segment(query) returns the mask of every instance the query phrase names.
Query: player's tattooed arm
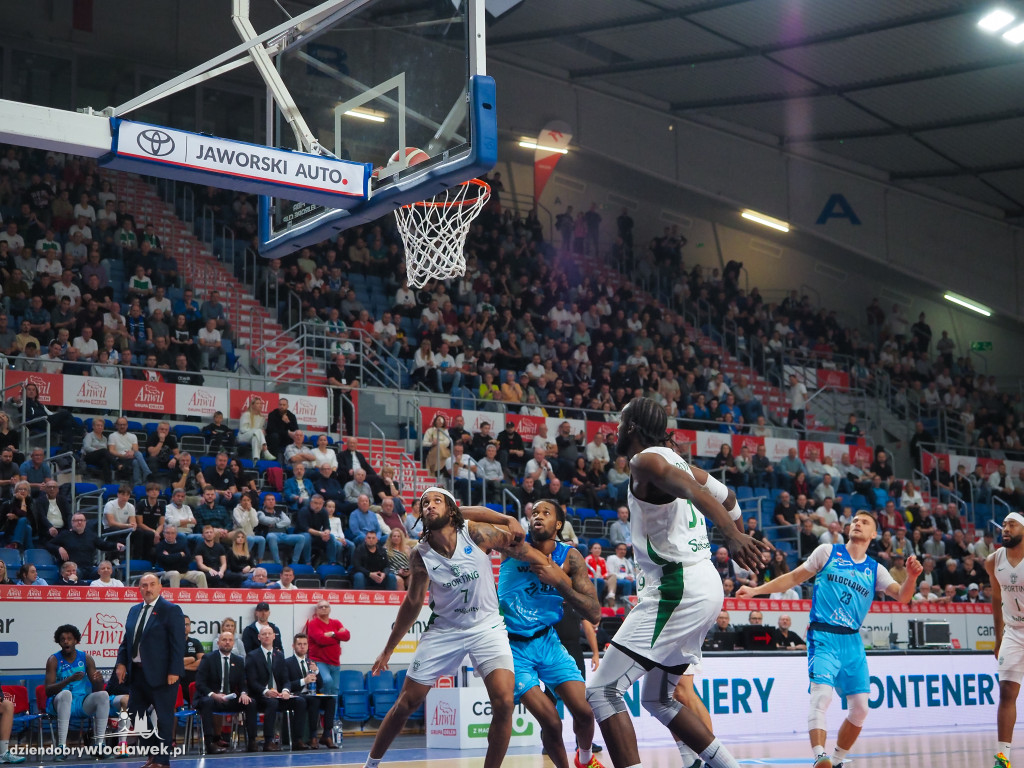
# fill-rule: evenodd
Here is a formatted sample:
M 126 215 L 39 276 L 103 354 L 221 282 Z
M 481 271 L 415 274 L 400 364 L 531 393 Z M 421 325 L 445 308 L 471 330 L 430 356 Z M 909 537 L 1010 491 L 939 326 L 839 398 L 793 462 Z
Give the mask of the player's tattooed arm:
M 562 592 L 565 598 L 585 620 L 595 623 L 600 621 L 601 613 L 600 604 L 593 581 L 589 578 L 588 569 L 582 556 L 577 549 L 570 549 L 566 558 L 565 569 L 571 581 L 571 592 Z
M 466 524 L 470 538 L 485 551 L 495 550 L 518 559 L 522 559 L 522 547 L 527 546 L 521 541 L 517 542 L 514 534 L 504 527 L 487 523 L 476 522 L 467 520 Z

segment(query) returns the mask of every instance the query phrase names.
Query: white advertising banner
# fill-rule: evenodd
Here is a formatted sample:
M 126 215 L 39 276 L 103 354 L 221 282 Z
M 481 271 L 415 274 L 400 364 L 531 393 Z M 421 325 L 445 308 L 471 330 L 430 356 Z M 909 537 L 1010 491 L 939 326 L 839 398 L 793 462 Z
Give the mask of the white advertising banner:
M 105 160 L 105 165 L 126 170 L 141 164 L 156 164 L 164 166 L 164 174 L 173 178 L 211 182 L 218 177 L 233 188 L 268 194 L 288 195 L 290 199 L 344 207 L 343 198 L 363 199 L 367 194 L 370 165 L 241 142 L 159 126 L 112 119 L 112 126 L 115 130 L 114 156 Z
M 435 688 L 428 690 L 425 708 L 426 718 L 427 748 L 472 749 L 486 748 L 492 713 L 486 689 L 482 687 L 450 688 Z M 514 709 L 510 747 L 536 746 L 541 744 L 539 725 L 523 704 L 519 704 Z
M 118 379 L 87 376 L 74 376 L 64 375 L 63 380 L 63 406 L 70 409 L 83 408 L 92 408 L 110 411 L 116 411 L 120 409 L 121 401 Z
M 940 734 L 958 726 L 994 726 L 999 692 L 995 657 L 988 655 L 947 656 L 869 653 L 868 664 L 870 676 L 869 715 L 865 727 L 867 734 L 874 729 L 884 732 L 897 723 L 899 728 L 923 727 Z M 695 677 L 695 687 L 713 717 L 715 734 L 728 744 L 728 737 L 748 737 L 752 732 L 777 737 L 806 734 L 809 700 L 806 656 L 794 654 L 760 655 L 754 656 L 705 656 L 701 673 Z M 647 745 L 672 743 L 667 729 L 640 705 L 642 680 L 625 693 L 625 701 L 640 742 Z M 828 731 L 835 733 L 846 714 L 840 701 L 834 700 L 827 713 Z M 573 744 L 572 717 L 562 718 L 566 743 Z
M 290 395 L 290 409 L 295 415 L 299 423 L 314 425 L 326 425 L 330 423 L 328 411 L 328 398 L 303 395 Z
M 290 639 L 313 616 L 315 603 L 326 598 L 333 604 L 332 617 L 341 621 L 352 634 L 351 640 L 342 645 L 342 661 L 347 665 L 369 668 L 385 645 L 404 593 L 392 592 L 317 590 L 280 591 L 276 590 L 231 590 L 165 589 L 162 596 L 179 604 L 193 622 L 193 633 L 207 648 L 211 648 L 224 618 L 234 618 L 240 630 L 254 621 L 253 607 L 263 599 L 272 605 L 270 620 L 281 630 L 286 649 L 290 647 Z M 51 637 L 58 624 L 74 624 L 82 633 L 81 649 L 95 656 L 99 667 L 112 667 L 124 632 L 124 621 L 131 605 L 139 600 L 138 589 L 116 589 L 0 586 L 0 667 L 6 675 L 19 672 L 36 674 L 44 667 L 46 655 L 56 650 Z M 429 607 L 424 606 L 418 619 L 391 659 L 399 668 L 410 663 L 430 615 Z
M 175 404 L 175 412 L 180 416 L 198 416 L 210 419 L 215 412 L 229 413 L 229 393 L 227 389 L 212 387 L 184 385 L 176 385 L 174 390 Z

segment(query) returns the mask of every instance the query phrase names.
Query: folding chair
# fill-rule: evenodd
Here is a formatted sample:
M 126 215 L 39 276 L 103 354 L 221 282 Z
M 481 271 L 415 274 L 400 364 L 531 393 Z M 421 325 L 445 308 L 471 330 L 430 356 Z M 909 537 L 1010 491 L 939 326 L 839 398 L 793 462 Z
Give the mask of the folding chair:
M 14 714 L 11 732 L 12 736 L 31 731 L 33 725 L 39 721 L 39 715 L 31 713 L 27 687 L 20 685 L 5 685 L 0 688 L 3 698 L 11 701 L 14 705 Z M 41 749 L 43 745 L 41 727 L 39 733 L 40 740 L 39 745 Z

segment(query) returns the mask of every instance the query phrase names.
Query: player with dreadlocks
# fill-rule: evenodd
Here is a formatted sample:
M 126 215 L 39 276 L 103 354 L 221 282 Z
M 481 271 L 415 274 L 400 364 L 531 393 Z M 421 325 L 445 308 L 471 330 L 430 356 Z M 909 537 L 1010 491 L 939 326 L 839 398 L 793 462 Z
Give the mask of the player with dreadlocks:
M 410 557 L 410 581 L 387 644 L 372 666 L 373 675 L 387 669 L 391 654 L 419 616 L 429 584 L 431 615 L 427 630 L 422 635 L 398 699 L 381 724 L 364 766 L 376 768 L 411 714 L 424 701 L 429 690 L 440 676 L 456 672 L 467 653 L 486 687 L 493 711 L 484 768 L 498 768 L 506 753 L 511 733 L 515 681 L 512 652 L 495 590 L 488 550 L 493 549 L 519 559 L 534 551 L 524 541 L 525 533 L 513 517 L 482 510 L 501 525 L 465 519 L 452 494 L 443 488 L 431 487 L 420 498 L 424 533 Z
M 730 497 L 725 486 L 702 470 L 693 467 L 667 446 L 667 415 L 653 399 L 636 398 L 622 411 L 616 450 L 630 460 L 630 479 L 627 496 L 634 555 L 643 575 L 638 581 L 639 600 L 616 634 L 596 674 L 587 686 L 587 695 L 616 768 L 632 768 L 640 765 L 636 735 L 622 695 L 641 677 L 645 677 L 640 703 L 711 768 L 738 768 L 738 763 L 694 712 L 678 703 L 672 692 L 689 665 L 701 662 L 701 646 L 721 609 L 724 596 L 721 581 L 711 561 L 705 515 L 715 523 L 736 563 L 753 572 L 761 571 L 771 544 L 759 543 L 739 530 L 723 504 Z

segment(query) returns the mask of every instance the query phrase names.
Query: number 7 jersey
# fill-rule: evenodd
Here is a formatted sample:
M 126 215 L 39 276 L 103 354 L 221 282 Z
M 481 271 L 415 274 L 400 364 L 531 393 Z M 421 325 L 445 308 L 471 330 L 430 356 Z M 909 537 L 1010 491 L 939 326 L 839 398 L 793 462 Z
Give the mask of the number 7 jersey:
M 490 558 L 469 536 L 467 525 L 457 532 L 457 541 L 455 549 L 450 559 L 443 556 L 431 547 L 427 540 L 420 541 L 417 546 L 430 580 L 430 607 L 432 611 L 429 627 L 440 629 L 470 629 L 484 624 L 491 626 L 504 623 L 499 611 L 498 597 Z
M 630 526 L 635 560 L 642 571 L 642 591 L 659 590 L 664 579 L 666 566 L 674 572 L 676 565 L 689 566 L 709 560 L 710 548 L 705 518 L 689 500 L 677 499 L 666 504 L 652 504 L 634 497 L 630 482 L 627 501 L 630 514 Z M 673 465 L 693 476 L 688 463 L 668 447 L 651 447 L 642 452 L 657 454 Z

